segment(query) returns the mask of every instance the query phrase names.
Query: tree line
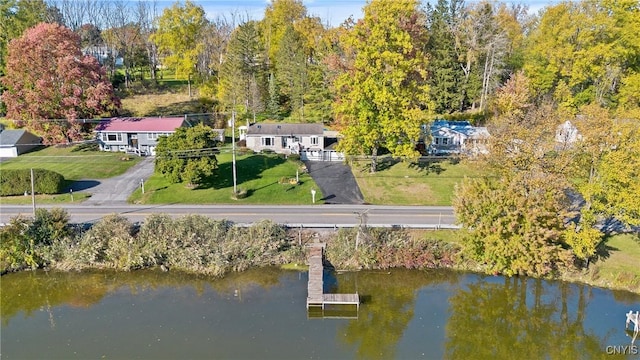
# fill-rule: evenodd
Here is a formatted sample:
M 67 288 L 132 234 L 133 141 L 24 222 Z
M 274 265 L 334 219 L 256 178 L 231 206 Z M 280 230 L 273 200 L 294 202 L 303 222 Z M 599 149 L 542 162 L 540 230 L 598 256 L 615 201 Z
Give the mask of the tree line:
M 365 5 L 363 19 L 349 19 L 337 27 L 328 26 L 318 17 L 309 14 L 301 0 L 276 0 L 269 3 L 261 20 L 251 20 L 248 15 L 237 13 L 208 19 L 203 8 L 192 1 L 178 2 L 161 11 L 156 1 L 55 0 L 3 0 L 0 6 L 3 26 L 0 44 L 0 72 L 5 78 L 3 92 L 14 92 L 14 83 L 7 77 L 10 41 L 24 36 L 24 31 L 42 22 L 61 24 L 79 37 L 80 48 L 102 47 L 109 50 L 103 66 L 111 80 L 126 86 L 143 77 L 155 79 L 162 68 L 199 85 L 199 96 L 215 99 L 215 111 L 234 110 L 248 118 L 290 119 L 294 121 L 332 123 L 349 130 L 353 123 L 379 122 L 383 127 L 369 125 L 357 133 L 359 151 L 372 155 L 380 147 L 391 147 L 404 137 L 414 138 L 416 123 L 438 114 L 479 112 L 482 117 L 492 110 L 496 92 L 515 72 L 524 71 L 537 100 L 551 99 L 576 114 L 583 105 L 595 103 L 612 110 L 636 108 L 640 99 L 640 46 L 634 37 L 640 30 L 640 10 L 636 1 L 611 2 L 598 0 L 565 2 L 547 7 L 537 15 L 528 14 L 527 6 L 485 1 L 467 4 L 461 0 L 439 0 L 435 2 L 374 0 Z M 18 119 L 42 114 L 29 114 L 22 111 L 8 113 Z M 117 112 L 117 102 L 113 102 L 115 108 L 97 109 L 96 114 Z M 118 57 L 122 62 L 123 74 L 115 72 Z M 396 128 L 387 134 L 377 134 L 379 129 Z M 408 149 L 397 149 L 396 154 L 408 154 Z

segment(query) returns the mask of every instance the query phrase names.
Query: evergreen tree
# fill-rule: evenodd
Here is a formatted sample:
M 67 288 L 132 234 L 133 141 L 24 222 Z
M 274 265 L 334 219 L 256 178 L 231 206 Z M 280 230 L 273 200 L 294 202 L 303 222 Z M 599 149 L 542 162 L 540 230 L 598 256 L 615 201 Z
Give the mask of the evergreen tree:
M 255 21 L 249 21 L 238 26 L 231 35 L 223 65 L 223 71 L 221 78 L 220 97 L 229 109 L 234 109 L 246 115 L 254 115 L 265 108 L 265 99 L 264 51 L 262 47 L 258 25 Z
M 428 7 L 428 23 L 429 39 L 425 49 L 430 56 L 429 67 L 430 78 L 429 79 L 430 93 L 434 106 L 434 112 L 441 114 L 460 110 L 464 95 L 461 92 L 462 79 L 464 79 L 464 74 L 455 49 L 455 38 L 452 30 L 456 25 L 462 10 L 462 0 L 452 0 L 450 4 L 447 0 L 439 0 L 435 8 Z

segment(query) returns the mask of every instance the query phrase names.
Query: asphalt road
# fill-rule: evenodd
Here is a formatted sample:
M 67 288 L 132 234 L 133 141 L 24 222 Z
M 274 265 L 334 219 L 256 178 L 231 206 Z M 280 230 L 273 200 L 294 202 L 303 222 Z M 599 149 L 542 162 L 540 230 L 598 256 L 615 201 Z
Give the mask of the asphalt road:
M 355 205 L 315 205 L 299 206 L 247 205 L 122 205 L 100 205 L 81 205 L 65 206 L 71 217 L 71 222 L 78 223 L 90 223 L 95 222 L 106 215 L 115 213 L 123 215 L 133 222 L 142 221 L 152 213 L 161 213 L 176 217 L 192 214 L 198 214 L 217 219 L 224 219 L 243 224 L 247 224 L 266 219 L 282 224 L 296 227 L 300 226 L 312 228 L 351 227 L 360 224 L 358 213 L 366 213 L 366 222 L 368 226 L 391 227 L 395 226 L 417 228 L 450 228 L 455 226 L 455 220 L 452 207 L 396 206 Z M 3 205 L 0 211 L 0 223 L 7 223 L 11 218 L 21 214 L 25 216 L 31 216 L 33 207 L 22 205 Z M 55 204 L 42 207 L 55 207 Z

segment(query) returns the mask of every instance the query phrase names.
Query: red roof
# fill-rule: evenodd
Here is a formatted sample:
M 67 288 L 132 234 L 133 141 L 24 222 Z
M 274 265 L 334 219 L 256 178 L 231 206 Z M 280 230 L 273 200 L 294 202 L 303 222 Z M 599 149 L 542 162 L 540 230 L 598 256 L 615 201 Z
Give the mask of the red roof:
M 172 132 L 183 125 L 184 121 L 184 117 L 171 117 L 161 118 L 157 117 L 139 118 L 129 117 L 131 118 L 114 118 L 103 121 L 95 128 L 96 132 L 165 132 Z

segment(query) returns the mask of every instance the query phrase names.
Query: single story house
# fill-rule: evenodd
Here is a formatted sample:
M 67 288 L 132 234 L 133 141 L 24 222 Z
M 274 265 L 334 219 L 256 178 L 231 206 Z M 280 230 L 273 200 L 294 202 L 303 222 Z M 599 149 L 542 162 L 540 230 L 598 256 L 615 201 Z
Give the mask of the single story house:
M 255 123 L 243 128 L 239 128 L 240 132 L 240 138 L 246 141 L 247 148 L 257 152 L 267 150 L 282 154 L 299 154 L 302 160 L 329 161 L 344 161 L 344 155 L 334 150 L 334 146 L 337 142 L 337 133 L 325 130 L 323 124 L 297 123 Z
M 33 149 L 41 146 L 42 142 L 41 138 L 23 129 L 11 130 L 0 129 L 0 157 L 16 157 Z
M 555 139 L 560 149 L 571 147 L 575 142 L 582 139 L 582 136 L 579 132 L 577 128 L 571 121 L 568 120 L 558 126 L 556 130 Z
M 177 128 L 188 125 L 184 117 L 178 117 L 156 118 L 149 117 L 145 118 L 114 118 L 102 121 L 94 130 L 98 142 L 102 151 L 113 151 L 130 152 L 142 155 L 155 155 L 155 149 L 159 136 L 168 136 L 175 132 Z
M 430 125 L 429 130 L 431 137 L 431 142 L 428 149 L 430 155 L 457 155 L 461 154 L 474 155 L 487 153 L 486 142 L 490 135 L 486 127 L 477 127 L 473 126 L 467 121 L 456 121 L 436 120 Z
M 298 153 L 303 150 L 324 150 L 324 129 L 322 124 L 305 124 L 283 123 L 254 123 L 247 128 L 245 136 L 246 144 L 247 148 L 259 152 L 265 150 L 270 150 L 278 153 L 289 154 Z

